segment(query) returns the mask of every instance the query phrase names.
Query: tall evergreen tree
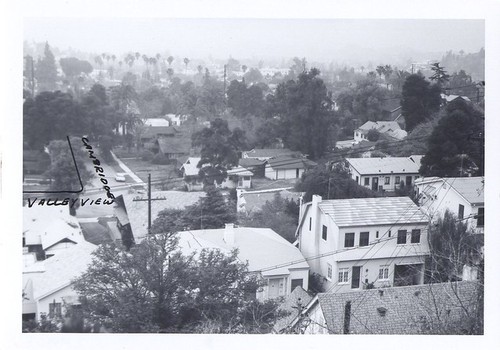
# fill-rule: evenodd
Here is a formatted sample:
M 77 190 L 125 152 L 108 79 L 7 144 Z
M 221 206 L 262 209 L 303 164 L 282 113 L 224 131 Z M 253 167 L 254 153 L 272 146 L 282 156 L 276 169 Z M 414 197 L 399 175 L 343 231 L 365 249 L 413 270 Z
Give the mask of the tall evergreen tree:
M 39 92 L 44 91 L 54 91 L 57 87 L 57 70 L 55 58 L 49 46 L 48 42 L 46 42 L 44 52 L 44 57 L 38 59 L 35 76 L 37 80 Z

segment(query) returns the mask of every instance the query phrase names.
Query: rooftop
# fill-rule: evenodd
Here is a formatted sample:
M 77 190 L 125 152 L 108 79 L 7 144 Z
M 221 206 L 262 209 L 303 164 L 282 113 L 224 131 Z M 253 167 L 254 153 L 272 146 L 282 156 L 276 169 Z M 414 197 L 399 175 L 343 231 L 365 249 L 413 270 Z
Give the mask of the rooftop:
M 295 155 L 280 155 L 282 156 L 275 157 L 268 160 L 268 164 L 274 169 L 307 169 L 316 166 L 316 163 L 307 159 L 303 157 L 298 157 Z
M 300 310 L 299 309 L 300 307 L 304 307 L 311 301 L 313 297 L 306 291 L 302 287 L 298 286 L 292 292 L 292 293 L 285 297 L 285 299 L 283 302 L 278 308 L 279 311 L 283 311 L 289 313 L 289 314 L 277 320 L 273 328 L 275 332 L 280 333 L 290 326 Z
M 88 242 L 84 241 L 58 253 L 58 254 L 43 261 L 34 263 L 23 271 L 23 287 L 27 285 L 30 280 L 33 285 L 33 296 L 35 300 L 45 297 L 56 291 L 69 285 L 73 279 L 79 276 L 86 270 L 92 259 L 91 253 L 98 247 Z
M 421 178 L 416 180 L 416 184 L 422 183 L 429 184 L 427 183 L 446 181 L 447 184 L 454 188 L 456 192 L 463 196 L 470 204 L 484 204 L 484 177 L 460 177 L 450 178 L 428 177 L 425 178 Z
M 413 155 L 409 157 L 387 157 L 365 158 L 345 158 L 352 166 L 352 167 L 362 175 L 389 174 L 393 173 L 396 174 L 418 174 L 420 167 L 421 160 L 423 156 L 419 155 Z
M 26 206 L 23 207 L 23 233 L 27 245 L 42 245 L 43 249 L 46 249 L 62 240 L 67 238 L 76 243 L 84 241 L 84 237 L 79 223 L 76 217 L 69 215 L 68 206 L 43 206 L 35 205 L 30 208 Z
M 255 175 L 249 170 L 241 166 L 238 166 L 234 168 L 227 171 L 228 176 L 229 175 L 246 176 L 251 176 Z
M 388 225 L 398 223 L 424 223 L 428 222 L 428 218 L 409 197 L 378 197 L 376 198 L 364 198 L 346 199 L 324 200 L 319 203 L 319 208 L 327 215 L 331 217 L 336 224 L 340 227 L 375 225 Z
M 144 126 L 144 129 L 141 135 L 141 139 L 148 139 L 153 138 L 159 136 L 173 136 L 180 133 L 175 127 L 167 126 Z
M 249 213 L 250 212 L 260 211 L 266 202 L 270 202 L 274 200 L 275 196 L 279 193 L 282 198 L 298 202 L 302 194 L 301 192 L 293 192 L 289 190 L 292 188 L 283 188 L 279 189 L 272 189 L 257 191 L 249 191 L 241 192 L 238 199 L 238 204 L 239 210 L 243 210 Z
M 283 148 L 285 149 L 254 149 L 249 151 L 243 152 L 244 157 L 242 158 L 270 158 L 279 156 L 284 155 L 300 154 L 300 152 L 295 151 L 291 151 L 290 149 Z
M 437 320 L 437 313 L 449 323 L 460 320 L 467 312 L 473 312 L 475 307 L 479 285 L 474 282 L 463 282 L 430 284 L 367 290 L 341 293 L 321 293 L 317 295 L 329 333 L 339 334 L 343 332 L 345 306 L 347 302 L 351 302 L 350 334 L 417 334 L 422 332 L 425 326 L 435 324 Z
M 184 137 L 158 137 L 158 143 L 160 150 L 163 154 L 189 154 L 191 146 L 191 139 Z
M 144 124 L 145 126 L 160 127 L 168 127 L 169 125 L 169 121 L 163 118 L 149 118 L 144 120 Z
M 200 157 L 189 157 L 186 161 L 181 167 L 181 170 L 184 169 L 184 175 L 187 176 L 197 176 L 199 172 L 199 168 L 197 168 L 197 166 L 201 159 Z
M 235 227 L 231 229 L 234 235 L 234 244 L 229 243 L 224 240 L 224 233 L 226 229 L 216 229 L 185 231 L 179 233 L 180 240 L 191 249 L 218 248 L 227 253 L 236 247 L 238 250 L 238 259 L 242 262 L 248 262 L 248 267 L 249 271 L 262 271 L 262 276 L 288 274 L 290 268 L 309 268 L 309 266 L 298 249 L 271 229 L 265 228 Z M 289 262 L 298 261 L 294 264 Z M 283 264 L 287 266 L 277 266 Z

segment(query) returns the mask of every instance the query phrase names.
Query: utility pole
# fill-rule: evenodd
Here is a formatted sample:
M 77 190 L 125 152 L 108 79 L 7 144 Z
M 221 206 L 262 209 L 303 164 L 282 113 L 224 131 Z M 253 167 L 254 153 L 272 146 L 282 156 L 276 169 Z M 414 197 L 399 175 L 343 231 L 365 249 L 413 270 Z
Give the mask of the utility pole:
M 150 235 L 151 231 L 151 224 L 152 218 L 151 209 L 151 205 L 152 201 L 157 200 L 166 200 L 166 198 L 151 198 L 151 175 L 149 172 L 148 177 L 148 189 L 147 194 L 148 192 L 148 197 L 147 199 L 137 198 L 133 199 L 133 201 L 147 201 L 148 203 L 148 232 Z

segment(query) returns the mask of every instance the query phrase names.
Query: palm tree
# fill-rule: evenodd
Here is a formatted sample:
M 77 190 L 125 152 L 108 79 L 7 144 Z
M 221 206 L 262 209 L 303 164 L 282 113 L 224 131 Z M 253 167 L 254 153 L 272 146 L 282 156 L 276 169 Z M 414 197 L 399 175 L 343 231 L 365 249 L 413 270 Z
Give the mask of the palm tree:
M 167 59 L 167 61 L 169 65 L 170 67 L 173 61 L 174 61 L 174 57 L 173 56 L 169 56 Z
M 246 65 L 242 65 L 241 69 L 242 68 L 243 73 L 247 73 L 246 72 L 248 68 Z
M 376 71 L 378 74 L 380 78 L 381 78 L 385 71 L 385 67 L 381 65 L 380 65 L 376 67 Z
M 111 57 L 111 58 L 113 62 L 114 63 L 116 59 L 116 55 L 113 54 Z
M 171 80 L 174 74 L 174 70 L 172 68 L 168 68 L 167 70 L 167 74 L 169 78 L 169 80 Z
M 141 55 L 139 52 L 135 52 L 135 59 L 138 60 L 141 56 Z
M 188 63 L 191 61 L 187 58 L 188 57 L 184 58 L 184 61 L 183 59 L 185 66 L 186 64 L 186 73 L 187 75 L 187 71 Z
M 198 65 L 197 68 L 199 74 L 201 75 L 203 70 L 203 67 L 200 65 Z
M 158 53 L 157 52 L 156 56 L 155 56 L 157 61 L 159 61 L 161 57 L 162 56 Z
M 123 61 L 119 61 L 118 64 L 120 68 L 122 67 L 123 63 Z

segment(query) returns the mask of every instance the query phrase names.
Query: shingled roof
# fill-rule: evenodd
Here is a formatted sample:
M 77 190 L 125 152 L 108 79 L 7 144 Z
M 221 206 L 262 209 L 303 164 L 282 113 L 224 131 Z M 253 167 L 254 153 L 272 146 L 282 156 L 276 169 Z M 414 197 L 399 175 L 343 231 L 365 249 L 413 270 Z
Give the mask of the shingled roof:
M 330 216 L 337 226 L 342 227 L 391 224 L 398 223 L 424 223 L 428 222 L 428 218 L 409 197 L 379 197 L 375 198 L 364 198 L 346 199 L 324 200 L 319 203 L 319 207 L 326 215 Z
M 318 303 L 323 313 L 328 333 L 341 334 L 344 330 L 345 306 L 347 302 L 351 302 L 351 315 L 349 325 L 349 333 L 354 334 L 417 334 L 429 331 L 428 327 L 433 327 L 440 323 L 452 324 L 466 315 L 475 311 L 479 286 L 478 282 L 471 282 L 462 281 L 458 282 L 431 284 L 366 290 L 341 293 L 320 293 L 308 306 L 306 312 Z M 440 320 L 436 319 L 439 314 Z
M 346 158 L 349 164 L 361 175 L 378 175 L 395 173 L 393 174 L 418 174 L 421 164 L 422 155 L 413 155 L 409 157 L 387 157 L 365 158 Z

